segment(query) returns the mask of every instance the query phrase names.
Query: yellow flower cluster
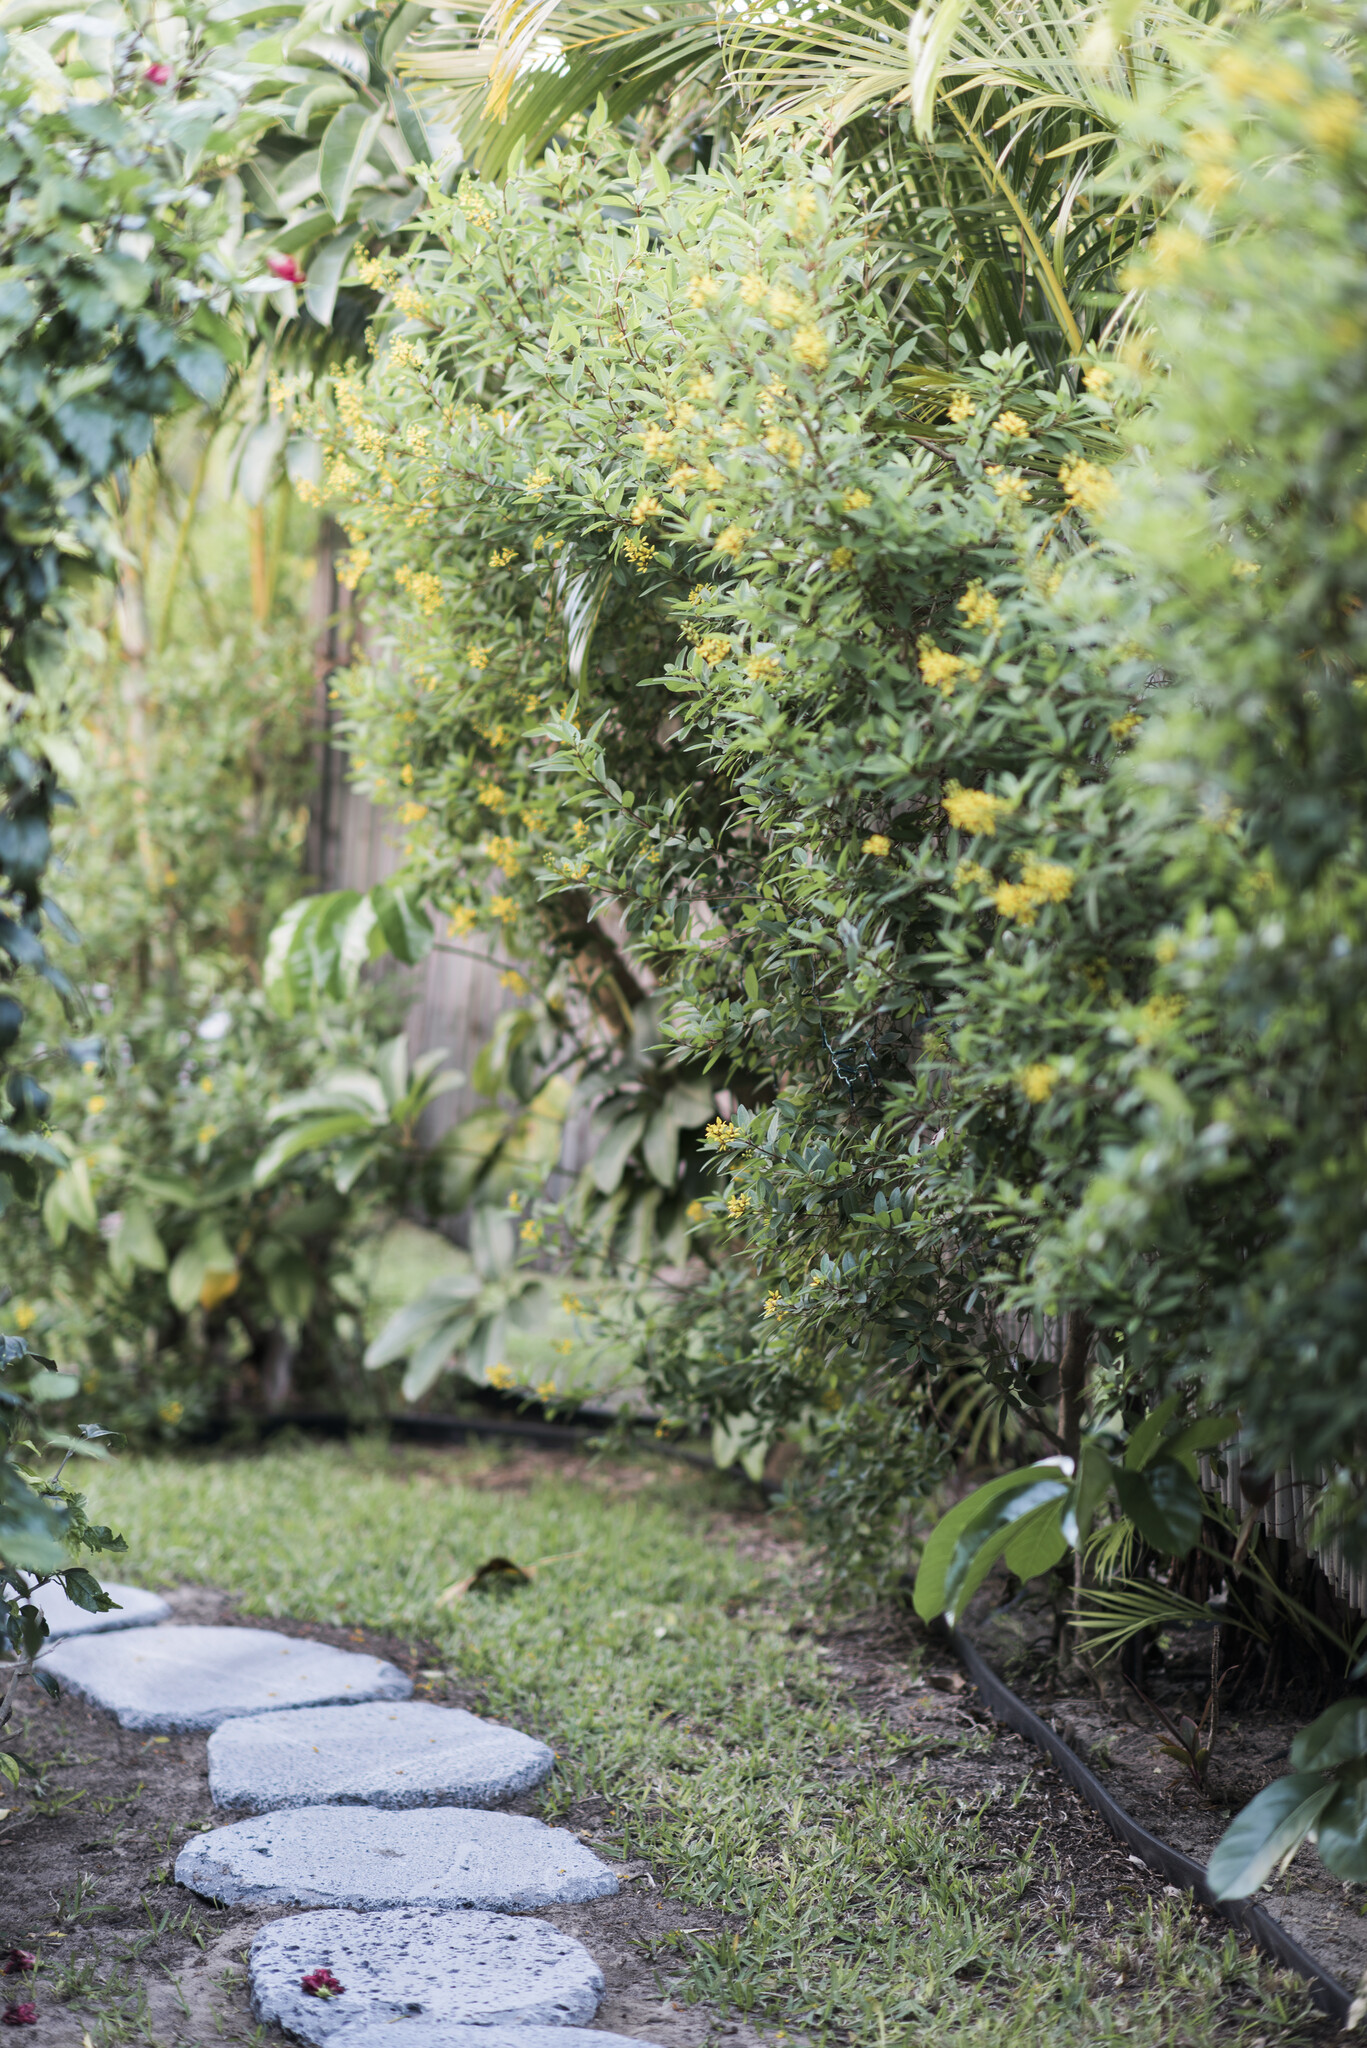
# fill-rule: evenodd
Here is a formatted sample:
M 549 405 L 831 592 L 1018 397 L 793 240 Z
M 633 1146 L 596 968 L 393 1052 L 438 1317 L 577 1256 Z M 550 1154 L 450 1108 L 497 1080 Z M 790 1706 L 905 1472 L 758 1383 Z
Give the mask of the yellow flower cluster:
M 522 849 L 517 842 L 507 836 L 491 836 L 485 843 L 483 850 L 493 864 L 507 874 L 513 873 L 520 863 Z
M 709 666 L 714 666 L 729 656 L 731 651 L 730 639 L 721 634 L 709 634 L 699 642 L 697 651 Z
M 537 503 L 552 484 L 553 478 L 543 469 L 539 467 L 528 478 L 524 487 L 525 494 Z
M 639 498 L 630 515 L 631 523 L 638 526 L 643 524 L 647 519 L 660 516 L 663 510 L 661 502 L 653 493 L 646 493 Z
M 715 552 L 735 559 L 740 556 L 750 535 L 749 529 L 733 523 L 728 525 L 719 535 L 714 545 Z
M 748 308 L 758 307 L 763 301 L 769 289 L 768 281 L 760 272 L 749 272 L 742 278 L 739 289 L 739 295 L 743 304 Z
M 428 806 L 417 802 L 409 801 L 400 806 L 396 814 L 398 822 L 405 826 L 410 826 L 419 822 L 428 815 Z
M 747 1193 L 733 1193 L 727 1198 L 726 1211 L 729 1218 L 734 1221 L 739 1219 L 751 1208 L 751 1196 Z
M 991 480 L 993 490 L 1000 499 L 1024 503 L 1029 501 L 1032 495 L 1032 485 L 1017 472 L 1006 472 L 1001 465 L 986 465 L 985 473 Z
M 778 285 L 769 293 L 765 308 L 770 324 L 781 331 L 798 320 L 804 310 L 804 303 L 801 297 L 786 286 Z
M 337 580 L 342 587 L 352 591 L 356 590 L 362 578 L 372 563 L 371 551 L 363 546 L 356 546 L 337 558 L 336 567 Z
M 866 509 L 872 504 L 871 495 L 864 489 L 856 487 L 848 490 L 843 494 L 841 501 L 841 509 L 848 513 Z
M 1118 744 L 1122 743 L 1136 730 L 1142 725 L 1143 721 L 1138 713 L 1131 712 L 1110 722 L 1109 729 L 1110 736 Z
M 731 1148 L 739 1139 L 739 1130 L 733 1122 L 718 1117 L 706 1127 L 705 1139 L 719 1150 L 725 1151 Z
M 505 923 L 513 921 L 517 914 L 517 905 L 512 899 L 500 893 L 491 898 L 489 906 L 491 914 L 497 919 Z
M 918 663 L 922 679 L 928 687 L 938 690 L 946 697 L 952 695 L 958 676 L 965 670 L 965 664 L 961 658 L 928 642 L 922 642 Z
M 961 390 L 954 393 L 950 400 L 947 410 L 950 421 L 955 424 L 963 424 L 976 415 L 977 407 L 967 392 Z
M 772 1290 L 767 1296 L 763 1305 L 763 1312 L 764 1318 L 781 1319 L 784 1312 L 782 1297 L 777 1290 Z
M 478 924 L 478 916 L 474 909 L 466 905 L 460 905 L 450 914 L 447 924 L 447 932 L 450 937 L 466 936 L 476 929 Z
M 980 790 L 963 788 L 951 783 L 942 802 L 950 824 L 955 829 L 973 836 L 995 836 L 997 818 L 1013 808 L 1009 801 Z
M 1058 475 L 1071 509 L 1094 513 L 1103 512 L 1116 496 L 1115 481 L 1110 471 L 1081 457 L 1066 459 L 1059 468 Z
M 790 351 L 796 361 L 805 369 L 814 374 L 826 368 L 829 362 L 829 346 L 823 331 L 814 323 L 807 323 L 798 328 L 790 345 Z
M 507 811 L 509 801 L 506 792 L 496 783 L 481 784 L 476 791 L 476 801 L 480 806 L 497 814 Z
M 674 448 L 674 436 L 656 423 L 652 423 L 640 433 L 644 455 L 651 460 L 662 460 L 672 456 Z
M 483 231 L 489 230 L 493 226 L 494 215 L 492 209 L 478 188 L 468 177 L 462 177 L 458 190 L 458 204 L 467 222 L 473 227 Z
M 1028 856 L 1023 865 L 1019 883 L 1000 882 L 993 892 L 993 899 L 1000 914 L 1026 926 L 1034 926 L 1040 909 L 1047 903 L 1065 901 L 1071 895 L 1074 879 L 1074 871 L 1059 863 L 1044 862 Z
M 488 649 L 482 645 L 472 644 L 465 650 L 465 659 L 469 666 L 478 672 L 482 672 L 488 667 L 490 658 Z
M 1113 367 L 1103 364 L 1091 364 L 1084 373 L 1083 380 L 1085 389 L 1094 396 L 1106 396 L 1114 380 L 1115 373 Z
M 654 545 L 639 535 L 630 535 L 623 540 L 623 552 L 632 565 L 639 573 L 643 573 L 654 559 L 656 554 Z
M 1029 423 L 1019 414 L 1011 410 L 1003 410 L 992 423 L 993 431 L 1006 438 L 1025 438 L 1029 436 L 1030 430 Z
M 506 1364 L 501 1361 L 488 1368 L 486 1375 L 486 1383 L 500 1390 L 508 1390 L 516 1384 L 516 1376 Z
M 689 304 L 695 309 L 702 310 L 719 292 L 719 285 L 717 279 L 705 274 L 696 274 L 690 278 L 686 294 Z
M 748 679 L 759 682 L 776 682 L 782 675 L 781 663 L 772 654 L 757 654 L 752 656 L 745 662 L 745 673 Z
M 891 852 L 891 840 L 885 833 L 875 833 L 868 836 L 863 843 L 863 852 L 876 858 L 885 858 Z
M 853 565 L 855 558 L 854 551 L 847 546 L 840 546 L 833 551 L 829 559 L 831 568 L 838 572 L 846 570 Z
M 1059 1078 L 1057 1068 L 1048 1062 L 1036 1062 L 1026 1067 L 1019 1076 L 1020 1084 L 1027 1100 L 1034 1104 L 1042 1104 L 1050 1098 Z
M 501 569 L 517 558 L 517 549 L 510 546 L 502 549 L 496 549 L 491 552 L 488 559 L 488 566 L 493 569 Z
M 442 587 L 439 579 L 433 572 L 412 570 L 405 564 L 400 564 L 395 573 L 395 582 L 412 597 L 424 617 L 431 617 L 442 607 Z
M 1000 620 L 1000 609 L 998 601 L 994 595 L 986 590 L 981 580 L 974 580 L 958 602 L 958 608 L 969 626 L 990 632 L 996 629 Z
M 796 467 L 802 462 L 804 446 L 800 436 L 793 428 L 775 425 L 769 428 L 764 437 L 764 446 L 768 452 L 786 461 L 790 467 Z

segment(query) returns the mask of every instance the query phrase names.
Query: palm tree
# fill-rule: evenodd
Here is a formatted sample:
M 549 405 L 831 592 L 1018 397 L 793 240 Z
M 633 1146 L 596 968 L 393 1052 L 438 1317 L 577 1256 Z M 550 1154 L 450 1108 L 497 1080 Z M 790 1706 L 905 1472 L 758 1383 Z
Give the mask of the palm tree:
M 1170 80 L 1174 57 L 1223 33 L 1181 0 L 1150 0 L 1120 33 L 1103 3 L 1071 8 L 1056 0 L 947 0 L 914 8 L 902 0 L 823 5 L 795 14 L 784 6 L 718 5 L 698 0 L 495 0 L 485 15 L 472 5 L 450 25 L 411 35 L 398 66 L 428 93 L 445 91 L 466 158 L 486 175 L 501 176 L 520 153 L 536 153 L 602 94 L 612 119 L 623 119 L 665 96 L 706 88 L 713 122 L 732 127 L 806 118 L 837 137 L 888 211 L 887 236 L 900 244 L 904 316 L 925 342 L 921 355 L 950 372 L 960 352 L 1027 344 L 1040 360 L 1058 363 L 1105 336 L 1123 310 L 1123 266 L 1153 225 L 1153 198 L 1109 204 L 1103 194 L 1120 124 L 1141 97 Z

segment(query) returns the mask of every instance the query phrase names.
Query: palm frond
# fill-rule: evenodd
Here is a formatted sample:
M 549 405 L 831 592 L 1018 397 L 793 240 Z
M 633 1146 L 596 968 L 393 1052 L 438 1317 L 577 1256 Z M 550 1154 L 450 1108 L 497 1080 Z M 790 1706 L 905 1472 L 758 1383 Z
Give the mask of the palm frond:
M 1220 1626 L 1239 1629 L 1266 1643 L 1267 1632 L 1254 1618 L 1232 1609 L 1215 1617 L 1209 1608 L 1168 1588 L 1142 1580 L 1125 1580 L 1113 1586 L 1089 1589 L 1081 1595 L 1078 1620 L 1090 1649 L 1103 1657 L 1115 1654 L 1134 1638 L 1151 1628 L 1209 1627 L 1218 1619 Z

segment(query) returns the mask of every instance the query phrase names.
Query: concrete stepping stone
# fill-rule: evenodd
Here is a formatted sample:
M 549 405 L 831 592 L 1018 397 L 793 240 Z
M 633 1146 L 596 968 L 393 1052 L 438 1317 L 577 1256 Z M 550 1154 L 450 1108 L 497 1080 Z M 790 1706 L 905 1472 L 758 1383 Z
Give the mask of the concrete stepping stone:
M 42 1667 L 77 1694 L 114 1713 L 122 1727 L 153 1732 L 212 1730 L 229 1718 L 325 1704 L 407 1699 L 413 1685 L 398 1668 L 377 1658 L 264 1630 L 215 1626 L 172 1625 L 61 1641 L 43 1654 Z
M 563 2032 L 592 2020 L 604 1986 L 602 1973 L 582 1944 L 546 1923 L 477 1911 L 449 1912 L 400 1910 L 364 1915 L 341 1911 L 312 1912 L 274 1921 L 263 1929 L 252 1945 L 249 1963 L 254 2016 L 311 2044 L 445 2041 L 468 2029 L 478 2031 L 481 2048 L 528 2027 L 558 2036 L 551 2048 L 568 2048 L 581 2037 Z M 304 1993 L 302 1980 L 324 1968 L 344 1987 L 339 1996 L 323 1999 Z
M 593 2029 L 564 2029 L 543 2025 L 525 2027 L 456 2025 L 411 2018 L 360 2023 L 326 2037 L 334 2048 L 582 2048 L 647 2048 L 654 2046 L 639 2039 Z
M 447 1804 L 480 1809 L 540 1783 L 554 1767 L 553 1751 L 519 1731 L 460 1710 L 422 1702 L 377 1702 L 353 1706 L 312 1708 L 231 1719 L 215 1730 L 208 1743 L 210 1789 L 215 1805 L 266 1810 L 330 1804 L 355 1804 L 391 1808 Z
M 147 1590 L 109 1582 L 103 1588 L 119 1605 L 114 1609 L 99 1613 L 91 1613 L 77 1606 L 56 1583 L 45 1585 L 27 1597 L 47 1619 L 50 1640 L 151 1626 L 169 1620 L 172 1610 L 163 1598 Z
M 294 1904 L 312 1907 L 352 1907 L 372 1912 L 401 1907 L 527 1911 L 559 1903 L 577 1903 L 616 1893 L 618 1877 L 569 1832 L 526 1817 L 448 1807 L 431 1807 L 403 1812 L 366 1807 L 319 1806 L 272 1812 L 197 1836 L 182 1850 L 175 1864 L 175 1880 L 201 1895 L 228 1905 Z

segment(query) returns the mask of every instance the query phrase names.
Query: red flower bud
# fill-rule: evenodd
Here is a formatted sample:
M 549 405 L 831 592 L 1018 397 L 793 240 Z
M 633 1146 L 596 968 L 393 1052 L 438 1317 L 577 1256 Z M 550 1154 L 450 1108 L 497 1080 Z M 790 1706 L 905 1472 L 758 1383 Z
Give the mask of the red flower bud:
M 36 2005 L 30 2002 L 8 2005 L 0 2016 L 0 2023 L 9 2026 L 28 2026 L 37 2024 L 38 2016 Z
M 325 1999 L 333 1998 L 343 1993 L 344 1988 L 329 1969 L 319 1968 L 301 1978 L 301 1989 L 308 1995 Z
M 34 1954 L 16 1947 L 9 1951 L 3 1965 L 0 1965 L 0 1975 L 8 1976 L 26 1974 L 34 1970 L 37 1961 Z
M 165 86 L 171 82 L 172 72 L 170 65 L 164 62 L 159 61 L 149 66 L 144 74 L 145 82 L 156 87 Z
M 272 275 L 284 282 L 299 285 L 305 283 L 305 274 L 293 255 L 272 254 L 267 259 L 267 267 Z

